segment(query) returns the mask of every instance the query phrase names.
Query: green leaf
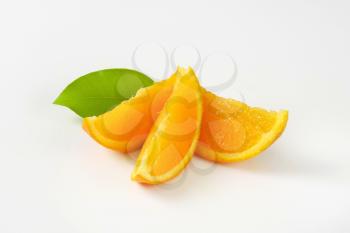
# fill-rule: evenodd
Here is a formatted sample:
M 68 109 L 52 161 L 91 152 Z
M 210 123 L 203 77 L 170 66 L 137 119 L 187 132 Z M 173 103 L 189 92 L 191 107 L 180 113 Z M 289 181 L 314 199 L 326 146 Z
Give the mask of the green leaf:
M 153 82 L 151 78 L 137 71 L 128 69 L 107 69 L 104 70 L 93 72 L 83 76 L 77 79 L 67 86 L 57 98 L 54 102 L 54 104 L 61 105 L 69 108 L 77 114 L 82 117 L 97 116 L 110 110 L 123 101 L 126 100 L 135 95 L 138 89 L 151 85 Z

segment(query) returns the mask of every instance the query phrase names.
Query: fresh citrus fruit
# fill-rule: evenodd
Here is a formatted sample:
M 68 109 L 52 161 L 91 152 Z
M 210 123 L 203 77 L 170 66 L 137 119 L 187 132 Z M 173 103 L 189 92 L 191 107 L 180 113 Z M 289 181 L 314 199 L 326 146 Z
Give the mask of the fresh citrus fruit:
M 200 87 L 203 103 L 203 117 L 199 141 L 195 152 L 202 157 L 213 161 L 222 162 L 233 162 L 250 158 L 259 153 L 268 147 L 278 138 L 285 128 L 288 118 L 288 111 L 269 111 L 259 108 L 254 108 L 235 100 L 219 97 L 208 91 Z M 106 147 L 123 152 L 131 152 L 140 148 L 144 142 L 160 112 L 163 108 L 164 104 L 172 93 L 176 80 L 180 77 L 184 75 L 183 69 L 179 68 L 169 79 L 139 90 L 135 97 L 123 102 L 111 111 L 96 117 L 85 118 L 83 122 L 84 129 L 98 142 Z
M 88 117 L 83 120 L 83 127 L 88 134 L 98 142 L 105 147 L 119 151 L 124 153 L 133 151 L 140 148 L 147 136 L 154 122 L 162 108 L 165 102 L 171 94 L 174 84 L 180 72 L 175 72 L 170 78 L 166 80 L 145 88 L 140 89 L 133 98 L 123 102 L 112 110 L 96 117 Z
M 160 114 L 154 124 L 146 140 L 138 157 L 135 168 L 132 174 L 132 179 L 142 183 L 155 184 L 162 183 L 178 175 L 186 166 L 192 157 L 198 141 L 202 116 L 202 102 L 200 88 L 198 81 L 192 69 L 187 70 L 183 69 L 178 69 L 181 74 L 176 82 L 172 93 L 165 104 Z
M 244 103 L 230 99 L 219 97 L 203 89 L 202 88 L 203 110 L 203 117 L 199 142 L 196 149 L 196 154 L 209 160 L 220 162 L 233 162 L 248 159 L 258 154 L 272 144 L 278 138 L 285 128 L 288 118 L 288 112 L 284 110 L 280 111 L 269 111 L 259 108 L 250 107 Z

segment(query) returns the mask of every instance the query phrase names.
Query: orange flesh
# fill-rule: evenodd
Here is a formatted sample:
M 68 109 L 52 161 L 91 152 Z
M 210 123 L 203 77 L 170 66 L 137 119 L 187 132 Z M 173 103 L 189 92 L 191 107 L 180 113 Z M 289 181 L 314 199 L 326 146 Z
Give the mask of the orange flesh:
M 121 104 L 112 110 L 104 114 L 97 117 L 92 117 L 84 119 L 83 128 L 100 143 L 105 146 L 122 152 L 130 152 L 139 149 L 147 136 L 155 120 L 158 116 L 165 102 L 171 94 L 174 83 L 176 79 L 176 74 L 175 74 L 167 80 L 153 85 L 153 86 L 140 90 L 135 97 Z M 94 131 L 90 129 L 94 127 Z M 114 140 L 117 143 L 113 143 Z
M 162 128 L 157 132 L 159 136 L 157 139 L 154 153 L 157 157 L 152 166 L 152 175 L 158 176 L 170 170 L 178 164 L 187 153 L 193 141 L 198 125 L 198 107 L 196 104 L 197 99 L 193 92 L 194 92 L 193 88 L 188 85 L 191 85 L 185 82 L 181 86 L 177 86 L 176 95 L 169 98 L 164 110 L 167 113 L 164 113 L 165 120 L 160 124 L 164 125 L 164 129 L 161 125 L 155 126 L 158 131 L 160 126 Z
M 202 113 L 202 109 L 199 85 L 194 73 L 190 71 L 183 76 L 179 78 L 170 97 L 167 100 L 165 105 L 153 126 L 141 150 L 133 176 L 134 179 L 140 182 L 153 183 L 163 182 L 163 179 L 169 179 L 178 174 L 184 168 L 191 158 L 198 140 Z M 156 177 L 155 180 L 146 177 Z M 166 178 L 160 178 L 164 175 Z M 168 176 L 169 173 L 173 175 Z
M 116 139 L 129 140 L 130 136 L 143 134 L 148 133 L 163 106 L 165 101 L 171 93 L 171 88 L 162 88 L 163 84 L 156 87 L 156 88 L 147 90 L 147 92 L 143 93 L 140 98 L 136 98 L 129 103 L 121 106 L 99 117 L 103 118 L 100 122 L 100 129 L 107 135 L 112 139 Z M 161 96 L 162 98 L 158 97 Z
M 237 101 L 219 97 L 207 91 L 203 90 L 202 92 L 203 100 L 203 120 L 200 137 L 199 141 L 213 150 L 217 152 L 234 153 L 244 151 L 256 143 L 261 137 L 265 133 L 272 129 L 276 116 L 276 112 L 268 111 L 257 108 L 251 108 L 245 104 Z

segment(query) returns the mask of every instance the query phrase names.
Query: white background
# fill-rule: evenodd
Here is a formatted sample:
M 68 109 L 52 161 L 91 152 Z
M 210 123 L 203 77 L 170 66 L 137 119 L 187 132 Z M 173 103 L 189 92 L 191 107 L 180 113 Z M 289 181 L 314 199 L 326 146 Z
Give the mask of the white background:
M 246 233 L 277 232 L 350 232 L 350 154 L 349 150 L 350 128 L 349 91 L 350 79 L 350 2 L 345 0 L 325 1 L 260 1 L 256 0 L 216 1 L 112 1 L 65 0 L 57 1 L 2 1 L 0 5 L 0 101 L 1 105 L 0 164 L 0 233 L 74 233 L 147 232 L 238 232 Z M 180 181 L 162 186 L 147 188 L 129 180 L 134 163 L 130 157 L 107 150 L 96 143 L 82 131 L 79 118 L 67 109 L 51 104 L 63 88 L 75 78 L 92 71 L 112 67 L 132 67 L 131 56 L 136 46 L 146 41 L 155 41 L 163 45 L 169 52 L 178 45 L 189 44 L 197 47 L 203 57 L 215 51 L 229 52 L 237 61 L 239 73 L 236 82 L 220 94 L 231 98 L 242 92 L 248 104 L 274 109 L 290 109 L 290 119 L 286 130 L 278 142 L 258 157 L 248 161 L 229 165 L 216 165 L 211 169 L 212 164 L 196 158 Z M 144 59 L 147 73 L 155 77 L 161 73 L 164 63 L 156 49 Z M 213 75 L 205 82 L 216 82 L 227 67 L 221 67 L 218 61 L 210 69 Z M 198 167 L 207 173 L 198 172 Z

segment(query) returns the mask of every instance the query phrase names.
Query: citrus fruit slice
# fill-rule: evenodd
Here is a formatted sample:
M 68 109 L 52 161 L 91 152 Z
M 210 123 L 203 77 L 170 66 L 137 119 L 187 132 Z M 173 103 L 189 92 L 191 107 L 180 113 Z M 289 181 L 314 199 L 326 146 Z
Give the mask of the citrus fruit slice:
M 166 102 L 160 114 L 154 124 L 138 157 L 135 168 L 132 174 L 132 179 L 142 183 L 155 184 L 162 183 L 177 176 L 186 166 L 191 159 L 197 145 L 200 129 L 202 114 L 202 103 L 199 83 L 193 70 L 191 68 L 187 69 L 179 69 L 180 75 L 176 82 L 172 93 Z
M 180 72 L 175 72 L 170 78 L 166 80 L 145 88 L 140 89 L 135 96 L 128 100 L 123 102 L 114 108 L 114 109 L 99 116 L 88 117 L 83 120 L 83 127 L 87 133 L 99 143 L 105 147 L 125 153 L 139 149 L 146 138 L 154 122 L 162 108 L 165 102 L 171 94 L 174 84 Z
M 230 99 L 226 99 L 215 95 L 203 89 L 202 88 L 203 110 L 203 117 L 199 141 L 195 153 L 206 159 L 218 162 L 234 162 L 250 158 L 260 153 L 268 147 L 278 138 L 285 128 L 288 118 L 288 111 L 283 110 L 279 111 L 269 111 L 259 108 L 251 107 L 241 102 Z

